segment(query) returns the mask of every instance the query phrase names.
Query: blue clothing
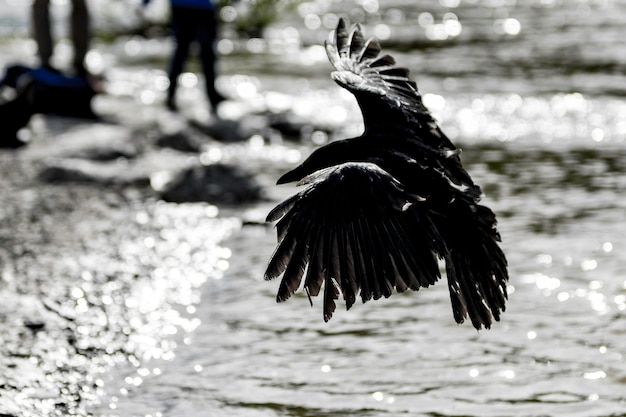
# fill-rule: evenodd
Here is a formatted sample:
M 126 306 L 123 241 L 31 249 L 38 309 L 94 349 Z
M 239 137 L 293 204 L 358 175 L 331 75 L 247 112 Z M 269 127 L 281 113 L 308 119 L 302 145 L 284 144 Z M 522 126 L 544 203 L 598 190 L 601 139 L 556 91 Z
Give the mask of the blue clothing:
M 58 71 L 43 67 L 33 68 L 19 64 L 8 67 L 5 72 L 5 76 L 0 81 L 0 86 L 5 85 L 19 90 L 21 84 L 26 84 L 20 80 L 22 76 L 26 76 L 23 80 L 30 80 L 36 84 L 52 88 L 67 89 L 91 89 L 90 84 L 87 78 L 78 76 L 68 76 Z
M 214 6 L 211 0 L 170 0 L 171 6 L 174 7 L 180 7 L 198 9 L 213 10 Z M 152 0 L 143 0 L 144 5 L 148 4 Z
M 0 84 L 14 88 L 17 94 L 16 102 L 24 104 L 24 99 L 30 113 L 54 114 L 62 116 L 88 118 L 92 119 L 96 117 L 91 106 L 91 101 L 96 92 L 87 78 L 78 76 L 68 76 L 58 71 L 47 68 L 32 68 L 22 65 L 15 65 L 8 68 Z M 0 121 L 13 122 L 10 114 L 4 114 L 8 108 L 4 107 L 4 111 L 0 111 Z

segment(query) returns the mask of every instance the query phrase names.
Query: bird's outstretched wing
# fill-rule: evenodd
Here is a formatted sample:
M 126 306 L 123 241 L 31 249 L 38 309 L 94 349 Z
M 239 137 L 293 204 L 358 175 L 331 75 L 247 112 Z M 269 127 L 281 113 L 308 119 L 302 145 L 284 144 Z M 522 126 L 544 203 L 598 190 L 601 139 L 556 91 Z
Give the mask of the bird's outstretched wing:
M 308 187 L 280 204 L 268 216 L 268 221 L 277 221 L 278 245 L 268 265 L 265 276 L 269 280 L 283 275 L 276 300 L 285 301 L 298 289 L 303 281 L 309 297 L 318 295 L 324 287 L 324 319 L 328 320 L 335 309 L 335 300 L 342 294 L 349 309 L 359 294 L 364 302 L 372 298 L 389 297 L 393 291 L 415 290 L 433 284 L 440 276 L 437 258 L 444 259 L 454 319 L 460 324 L 469 318 L 476 329 L 489 328 L 505 308 L 508 275 L 506 258 L 500 248 L 495 216 L 489 208 L 479 205 L 481 191 L 462 166 L 458 151 L 437 125 L 423 104 L 415 84 L 408 79 L 408 70 L 396 67 L 392 57 L 385 55 L 380 58 L 380 46 L 376 40 L 365 41 L 358 24 L 349 32 L 341 19 L 332 40 L 326 43 L 329 58 L 336 70 L 332 75 L 334 80 L 355 95 L 363 114 L 366 132 L 360 137 L 332 142 L 316 150 L 304 161 L 279 179 L 279 183 L 298 181 Z
M 269 213 L 267 221 L 276 221 L 279 243 L 268 265 L 265 275 L 267 281 L 284 274 L 277 295 L 277 301 L 285 301 L 298 289 L 304 278 L 304 287 L 309 297 L 318 295 L 323 285 L 324 319 L 329 320 L 335 308 L 335 300 L 342 294 L 348 309 L 352 306 L 359 294 L 363 302 L 372 298 L 389 297 L 394 290 L 402 292 L 408 289 L 417 290 L 432 284 L 440 277 L 436 254 L 444 250 L 437 246 L 441 240 L 427 213 L 417 207 L 420 203 L 419 198 L 406 193 L 400 183 L 373 163 L 346 163 L 316 172 L 301 182 L 310 184 L 306 189 L 286 200 Z
M 398 135 L 394 132 L 401 130 L 410 134 L 401 135 L 404 142 L 415 149 L 414 158 L 418 159 L 422 155 L 432 160 L 433 166 L 439 165 L 453 183 L 475 188 L 477 196 L 481 193 L 462 166 L 459 156 L 460 152 L 439 127 L 423 103 L 416 83 L 409 78 L 409 69 L 397 66 L 393 57 L 386 54 L 381 54 L 381 46 L 375 38 L 365 39 L 360 25 L 356 24 L 348 31 L 344 20 L 340 19 L 336 29 L 331 33 L 330 40 L 325 42 L 327 55 L 335 70 L 331 74 L 332 79 L 353 94 L 357 101 L 362 112 L 366 135 L 377 136 L 384 140 Z
M 363 113 L 366 131 L 372 125 L 400 122 L 422 128 L 431 126 L 434 122 L 429 112 L 423 104 L 415 82 L 409 79 L 409 70 L 396 65 L 395 59 L 388 54 L 381 55 L 381 46 L 375 38 L 365 39 L 360 25 L 355 24 L 349 32 L 344 20 L 340 19 L 336 29 L 331 33 L 331 37 L 325 44 L 327 55 L 335 70 L 331 76 L 337 83 L 355 95 Z M 448 141 L 447 145 L 453 145 Z

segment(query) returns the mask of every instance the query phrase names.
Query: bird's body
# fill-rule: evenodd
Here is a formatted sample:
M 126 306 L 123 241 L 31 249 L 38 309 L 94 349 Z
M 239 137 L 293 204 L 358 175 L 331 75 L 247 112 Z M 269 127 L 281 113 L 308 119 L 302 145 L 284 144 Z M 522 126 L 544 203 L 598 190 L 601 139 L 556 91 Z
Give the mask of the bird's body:
M 335 308 L 335 300 L 342 294 L 349 309 L 359 294 L 363 302 L 372 298 L 389 297 L 393 291 L 417 290 L 435 283 L 440 277 L 438 258 L 444 259 L 455 321 L 461 324 L 468 316 L 476 328 L 489 327 L 505 308 L 507 272 L 506 258 L 498 245 L 499 238 L 494 212 L 479 203 L 481 191 L 461 164 L 460 152 L 444 134 L 423 104 L 415 83 L 408 79 L 408 70 L 396 67 L 394 59 L 387 55 L 379 57 L 380 47 L 375 38 L 365 42 L 358 24 L 349 32 L 341 19 L 332 40 L 326 43 L 328 56 L 335 69 L 331 76 L 337 83 L 355 95 L 363 114 L 365 130 L 362 136 L 332 142 L 316 150 L 301 164 L 281 177 L 278 184 L 296 181 L 309 186 L 277 206 L 268 216 L 268 221 L 277 221 L 279 243 L 268 265 L 265 277 L 270 280 L 283 274 L 277 298 L 283 302 L 298 289 L 302 281 L 309 297 L 318 295 L 324 287 L 324 319 L 329 320 Z

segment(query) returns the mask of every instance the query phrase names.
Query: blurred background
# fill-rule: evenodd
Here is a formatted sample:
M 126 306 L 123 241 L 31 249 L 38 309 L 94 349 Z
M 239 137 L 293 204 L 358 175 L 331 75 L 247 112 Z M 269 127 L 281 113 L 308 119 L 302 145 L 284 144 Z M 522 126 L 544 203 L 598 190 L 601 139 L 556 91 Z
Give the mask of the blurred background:
M 36 113 L 18 136 L 27 144 L 18 150 L 0 149 L 0 365 L 0 414 L 4 416 L 311 416 L 626 416 L 626 263 L 626 147 L 626 0 L 411 0 L 223 1 L 219 7 L 218 89 L 228 99 L 219 106 L 219 118 L 210 116 L 198 60 L 191 59 L 180 79 L 178 114 L 166 110 L 167 66 L 173 46 L 166 0 L 155 0 L 144 10 L 136 0 L 90 0 L 93 41 L 85 63 L 103 85 L 93 100 L 96 121 Z M 375 36 L 400 65 L 410 69 L 427 105 L 445 132 L 463 151 L 463 164 L 486 193 L 483 202 L 496 212 L 510 268 L 509 303 L 501 321 L 485 332 L 454 323 L 445 282 L 417 293 L 400 294 L 343 311 L 341 301 L 331 322 L 323 323 L 320 301 L 299 294 L 284 304 L 274 303 L 278 282 L 264 282 L 263 271 L 276 243 L 275 231 L 263 218 L 276 203 L 296 191 L 294 186 L 274 186 L 276 178 L 322 144 L 361 133 L 362 119 L 353 97 L 329 79 L 331 68 L 322 45 L 340 16 L 363 26 L 366 36 Z M 30 3 L 22 0 L 0 0 L 0 66 L 37 65 L 36 46 L 30 34 Z M 73 50 L 66 33 L 70 1 L 56 0 L 51 7 L 57 41 L 53 64 L 66 68 Z

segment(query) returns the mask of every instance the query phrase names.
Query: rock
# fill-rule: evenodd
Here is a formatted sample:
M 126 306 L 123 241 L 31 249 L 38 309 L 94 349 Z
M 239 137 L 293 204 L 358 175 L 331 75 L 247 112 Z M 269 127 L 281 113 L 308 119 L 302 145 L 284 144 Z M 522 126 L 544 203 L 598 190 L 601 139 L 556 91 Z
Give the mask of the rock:
M 45 328 L 45 322 L 44 322 L 37 320 L 28 320 L 24 322 L 24 326 L 30 330 L 34 332 L 40 331 L 41 330 Z
M 157 146 L 174 149 L 183 152 L 191 152 L 193 153 L 201 151 L 201 141 L 192 135 L 187 131 L 178 131 L 170 134 L 165 134 L 158 138 L 156 141 Z
M 251 137 L 267 127 L 267 119 L 262 116 L 249 114 L 238 120 L 214 119 L 209 123 L 205 124 L 196 120 L 189 120 L 189 125 L 203 134 L 223 143 L 230 143 L 241 142 L 247 140 Z
M 317 122 L 295 114 L 290 111 L 279 113 L 270 113 L 266 116 L 269 122 L 269 128 L 279 132 L 283 139 L 289 141 L 301 142 L 306 143 L 314 139 L 311 137 L 316 133 L 322 133 L 326 138 L 333 132 L 334 128 L 330 125 Z
M 96 161 L 111 161 L 121 157 L 129 159 L 137 157 L 142 151 L 142 142 L 136 139 L 139 134 L 128 127 L 104 123 L 97 123 L 52 116 L 34 118 L 32 125 L 37 146 L 27 148 L 26 156 L 32 159 L 53 158 L 72 158 Z
M 262 189 L 255 179 L 250 175 L 233 166 L 220 164 L 215 164 L 206 166 L 202 165 L 188 168 L 183 170 L 165 186 L 161 194 L 162 199 L 169 202 L 208 202 L 216 204 L 239 204 L 255 202 L 263 199 Z
M 66 159 L 52 159 L 45 162 L 44 167 L 39 174 L 39 179 L 48 183 L 87 183 L 104 186 L 115 185 L 149 186 L 149 176 L 147 173 L 125 168 L 120 162 L 98 162 L 69 158 Z
M 285 139 L 300 141 L 306 133 L 310 134 L 311 126 L 310 122 L 301 117 L 299 117 L 290 112 L 285 112 L 283 113 L 272 113 L 268 114 L 269 126 L 282 134 Z

